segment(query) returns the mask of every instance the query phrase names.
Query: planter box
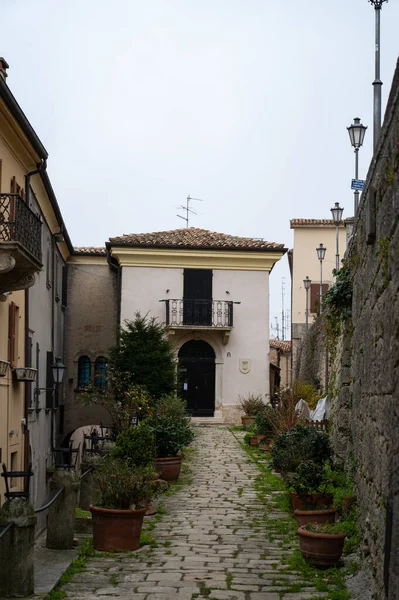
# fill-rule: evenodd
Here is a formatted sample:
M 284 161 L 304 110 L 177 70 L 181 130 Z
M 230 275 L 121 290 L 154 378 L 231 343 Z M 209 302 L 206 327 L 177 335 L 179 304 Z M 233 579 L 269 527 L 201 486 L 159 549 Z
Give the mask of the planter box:
M 298 529 L 300 549 L 303 555 L 308 561 L 316 566 L 323 567 L 327 567 L 334 566 L 339 560 L 342 554 L 346 533 L 337 534 L 317 533 L 307 531 L 303 526 Z
M 14 375 L 16 380 L 20 382 L 32 382 L 36 381 L 37 373 L 37 369 L 36 369 L 29 367 L 17 367 L 15 368 L 14 369 Z
M 335 523 L 335 519 L 336 513 L 335 509 L 311 510 L 305 510 L 297 509 L 293 512 L 298 525 L 303 526 L 309 523 L 313 523 L 324 524 L 328 523 L 332 524 Z

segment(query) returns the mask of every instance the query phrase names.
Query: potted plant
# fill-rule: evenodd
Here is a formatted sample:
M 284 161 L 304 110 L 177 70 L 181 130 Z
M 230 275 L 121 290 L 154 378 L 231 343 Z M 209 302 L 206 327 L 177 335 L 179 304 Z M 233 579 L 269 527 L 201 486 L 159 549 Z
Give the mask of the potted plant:
M 93 544 L 96 549 L 105 551 L 120 550 L 136 550 L 139 546 L 143 519 L 146 512 L 146 503 L 151 496 L 154 488 L 153 473 L 153 466 L 147 465 L 134 467 L 126 460 L 109 456 L 99 463 L 94 473 L 96 496 L 95 505 L 90 505 L 89 509 L 92 514 L 93 530 Z
M 246 428 L 249 423 L 254 423 L 256 415 L 264 408 L 265 404 L 263 400 L 263 395 L 250 393 L 245 397 L 239 396 L 239 403 L 241 408 L 245 414 L 241 417 L 242 425 Z
M 324 567 L 330 567 L 335 565 L 339 560 L 342 554 L 346 534 L 341 524 L 323 524 L 310 523 L 298 529 L 299 543 L 302 554 L 309 562 L 317 566 Z
M 297 495 L 292 498 L 295 519 L 299 525 L 305 525 L 310 522 L 322 523 L 335 523 L 335 508 L 331 508 L 332 495 L 326 495 L 326 488 L 329 482 L 325 475 L 323 467 L 312 461 L 305 461 L 299 465 L 295 473 L 287 475 L 287 481 Z
M 176 481 L 180 473 L 182 457 L 180 451 L 193 440 L 194 435 L 190 425 L 190 418 L 186 412 L 186 406 L 184 401 L 175 395 L 168 395 L 161 399 L 155 406 L 152 412 L 146 420 L 147 423 L 155 435 L 156 457 L 154 463 L 156 469 L 159 474 L 160 478 L 166 481 Z
M 275 415 L 277 409 L 273 409 L 271 405 L 266 405 L 256 414 L 255 419 L 255 429 L 258 436 L 262 436 L 260 441 L 260 445 L 262 444 L 268 448 L 269 448 L 271 441 L 275 434 L 275 423 L 276 413 Z

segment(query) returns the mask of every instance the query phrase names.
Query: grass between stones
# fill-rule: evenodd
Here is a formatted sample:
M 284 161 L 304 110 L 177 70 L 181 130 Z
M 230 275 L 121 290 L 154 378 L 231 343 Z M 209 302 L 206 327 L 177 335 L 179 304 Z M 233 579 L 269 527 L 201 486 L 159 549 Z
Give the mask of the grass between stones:
M 266 460 L 267 455 L 256 448 L 249 446 L 236 436 L 241 445 L 248 455 L 256 464 L 259 470 L 259 475 L 255 478 L 254 487 L 258 500 L 265 508 L 263 515 L 254 517 L 248 512 L 249 523 L 255 530 L 260 528 L 264 531 L 269 542 L 276 542 L 278 546 L 288 552 L 279 565 L 272 565 L 276 572 L 273 578 L 273 585 L 280 587 L 279 596 L 283 599 L 286 593 L 299 593 L 305 588 L 313 587 L 316 592 L 324 593 L 322 596 L 313 596 L 311 600 L 348 600 L 351 596 L 345 585 L 345 577 L 356 572 L 360 566 L 353 561 L 348 568 L 340 568 L 318 569 L 306 562 L 298 548 L 297 533 L 298 526 L 294 518 L 289 494 L 286 490 L 283 481 L 271 471 Z M 270 512 L 274 513 L 281 510 L 283 514 L 280 518 L 273 514 L 273 518 L 269 517 Z M 288 577 L 293 574 L 297 575 L 298 580 L 294 582 Z M 238 430 L 243 431 L 243 428 L 231 428 L 232 433 Z M 266 551 L 259 559 L 264 559 L 268 556 Z

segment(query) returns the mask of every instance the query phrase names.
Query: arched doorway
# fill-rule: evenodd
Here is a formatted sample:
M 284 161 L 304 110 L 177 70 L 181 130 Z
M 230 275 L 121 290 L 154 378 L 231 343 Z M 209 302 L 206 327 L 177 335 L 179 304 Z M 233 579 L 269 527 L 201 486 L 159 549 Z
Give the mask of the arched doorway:
M 214 416 L 215 404 L 215 353 L 212 347 L 206 342 L 202 340 L 190 340 L 181 347 L 178 354 L 179 362 L 179 384 L 181 396 L 186 400 L 188 412 L 194 416 Z

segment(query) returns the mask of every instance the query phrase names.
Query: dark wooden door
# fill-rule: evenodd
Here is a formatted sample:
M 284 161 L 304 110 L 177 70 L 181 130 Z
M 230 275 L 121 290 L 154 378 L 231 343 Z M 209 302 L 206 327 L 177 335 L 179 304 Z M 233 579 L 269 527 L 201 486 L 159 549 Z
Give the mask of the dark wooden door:
M 193 340 L 184 344 L 179 353 L 179 376 L 180 394 L 186 402 L 188 412 L 194 416 L 213 416 L 215 408 L 215 356 L 212 348 L 206 342 L 199 340 Z
M 212 325 L 212 270 L 208 269 L 184 269 L 183 308 L 183 321 L 184 325 Z

